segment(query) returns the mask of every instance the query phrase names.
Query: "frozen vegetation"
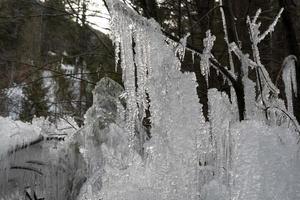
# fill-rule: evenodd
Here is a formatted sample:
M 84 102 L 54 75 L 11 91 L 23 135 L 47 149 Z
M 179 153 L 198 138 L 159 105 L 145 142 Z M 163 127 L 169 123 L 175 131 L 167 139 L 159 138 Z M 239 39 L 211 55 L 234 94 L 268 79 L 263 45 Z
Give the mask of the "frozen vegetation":
M 292 113 L 292 96 L 296 95 L 295 58 L 289 55 L 284 62 L 283 77 L 287 104 L 278 98 L 278 89 L 272 82 L 260 59 L 258 45 L 274 28 L 282 11 L 278 15 L 275 20 L 264 33 L 260 33 L 258 20 L 260 9 L 253 19 L 248 18 L 253 48 L 252 60 L 235 43 L 227 44 L 229 53 L 237 55 L 242 64 L 242 82 L 245 92 L 245 120 L 239 122 L 239 110 L 233 89 L 231 97 L 214 89 L 210 89 L 208 94 L 209 112 L 209 123 L 204 120 L 201 106 L 198 102 L 195 77 L 194 73 L 184 73 L 180 71 L 180 60 L 184 57 L 185 51 L 193 51 L 186 47 L 187 34 L 178 44 L 166 38 L 155 21 L 143 18 L 117 0 L 110 0 L 108 6 L 111 14 L 112 36 L 116 50 L 123 72 L 124 88 L 109 78 L 102 78 L 93 91 L 94 105 L 86 112 L 84 126 L 79 129 L 74 121 L 68 117 L 60 119 L 55 125 L 44 119 L 35 119 L 31 125 L 5 118 L 0 118 L 0 188 L 0 199 L 22 199 L 25 194 L 47 199 L 108 200 L 277 200 L 295 200 L 300 198 L 299 126 Z M 194 56 L 200 56 L 202 73 L 208 80 L 211 67 L 218 68 L 209 61 L 214 58 L 211 52 L 216 38 L 211 31 L 207 31 L 203 52 L 192 52 Z M 247 76 L 249 68 L 256 70 L 260 85 L 255 92 L 256 83 Z M 227 69 L 229 74 L 234 81 L 237 76 L 234 71 Z M 151 127 L 144 126 L 145 119 L 150 119 Z M 49 82 L 45 82 L 45 87 L 55 87 Z M 71 66 L 61 66 L 66 70 L 72 70 Z

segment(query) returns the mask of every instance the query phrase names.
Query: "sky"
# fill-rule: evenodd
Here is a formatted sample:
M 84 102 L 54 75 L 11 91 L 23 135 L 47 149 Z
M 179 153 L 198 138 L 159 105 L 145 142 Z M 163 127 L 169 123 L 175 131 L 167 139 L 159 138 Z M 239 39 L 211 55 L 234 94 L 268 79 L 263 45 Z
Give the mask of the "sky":
M 106 8 L 104 5 L 102 0 L 91 0 L 91 4 L 89 6 L 89 10 L 91 10 L 89 14 L 91 15 L 95 14 L 98 16 L 88 16 L 88 20 L 91 24 L 92 27 L 98 30 L 107 34 L 109 33 L 109 30 L 106 30 L 110 28 L 109 23 L 109 19 L 110 17 Z
M 110 31 L 108 30 L 110 26 L 109 25 L 109 19 L 110 17 L 106 8 L 104 5 L 103 0 L 90 0 L 90 4 L 88 6 L 88 10 L 90 10 L 91 11 L 87 14 L 90 15 L 97 15 L 95 16 L 88 16 L 87 19 L 91 24 L 90 25 L 94 28 L 104 33 L 108 34 Z M 41 2 L 45 2 L 45 0 L 40 0 Z

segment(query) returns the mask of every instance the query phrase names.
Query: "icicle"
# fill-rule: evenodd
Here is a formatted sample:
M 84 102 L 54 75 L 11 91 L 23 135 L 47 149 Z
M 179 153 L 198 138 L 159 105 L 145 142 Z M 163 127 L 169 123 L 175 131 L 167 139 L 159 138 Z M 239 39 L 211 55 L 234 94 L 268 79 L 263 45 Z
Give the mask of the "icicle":
M 214 43 L 216 39 L 217 38 L 213 35 L 211 35 L 211 31 L 209 29 L 206 33 L 206 37 L 203 41 L 204 48 L 203 50 L 203 54 L 201 56 L 200 67 L 202 75 L 205 76 L 206 80 L 207 84 L 208 83 L 208 79 L 210 71 L 210 63 L 209 59 L 211 58 L 211 51 L 213 47 Z
M 120 58 L 119 59 L 120 47 L 120 43 L 119 42 L 115 42 L 114 46 L 115 44 L 115 72 L 119 71 L 118 70 L 118 66 Z
M 196 52 L 192 51 L 192 63 L 195 64 L 195 53 Z
M 179 43 L 178 46 L 175 51 L 175 55 L 179 54 L 178 55 L 180 60 L 183 61 L 185 56 L 186 47 L 187 43 L 187 40 L 190 35 L 190 33 L 188 33 L 182 38 L 181 38 Z
M 297 58 L 293 55 L 289 55 L 291 56 L 288 56 L 284 59 L 283 64 L 282 78 L 284 83 L 285 89 L 286 98 L 287 102 L 287 110 L 291 113 L 293 113 L 293 92 L 296 97 L 297 95 L 297 90 L 296 71 L 296 64 Z
M 151 116 L 151 139 L 142 146 L 147 156 L 144 162 L 140 161 L 133 151 L 129 168 L 108 170 L 103 179 L 102 195 L 103 199 L 141 199 L 149 197 L 162 200 L 173 199 L 185 199 L 194 200 L 199 199 L 199 188 L 204 184 L 196 178 L 206 176 L 198 173 L 199 155 L 203 156 L 207 150 L 208 140 L 202 141 L 201 139 L 208 136 L 203 115 L 199 106 L 196 88 L 195 75 L 191 73 L 181 73 L 180 68 L 180 59 L 184 59 L 188 35 L 182 38 L 177 50 L 178 57 L 174 55 L 174 49 L 171 43 L 166 44 L 166 40 L 161 31 L 161 27 L 153 20 L 149 20 L 137 15 L 118 0 L 107 0 L 112 18 L 112 29 L 116 38 L 120 37 L 121 54 L 121 66 L 124 74 L 123 79 L 127 97 L 127 124 L 133 128 L 138 128 L 141 118 L 145 115 L 144 110 L 148 105 Z M 179 121 L 189 121 L 189 127 L 179 122 Z M 106 150 L 103 154 L 110 160 L 111 157 Z M 123 185 L 122 189 L 115 190 L 119 185 Z M 132 49 L 133 41 L 135 50 L 133 54 Z M 104 180 L 111 180 L 110 184 Z M 210 56 L 210 50 L 208 50 L 208 56 Z M 106 167 L 110 169 L 107 163 Z

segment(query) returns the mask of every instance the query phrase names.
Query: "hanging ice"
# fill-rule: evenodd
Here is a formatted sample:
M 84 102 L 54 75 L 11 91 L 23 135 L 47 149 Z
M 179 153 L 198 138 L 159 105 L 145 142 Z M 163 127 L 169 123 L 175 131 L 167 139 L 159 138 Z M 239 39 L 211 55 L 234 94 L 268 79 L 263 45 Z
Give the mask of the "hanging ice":
M 200 67 L 202 75 L 205 76 L 206 80 L 207 84 L 208 83 L 208 79 L 210 71 L 210 65 L 211 65 L 209 60 L 211 57 L 211 53 L 214 43 L 216 39 L 217 38 L 213 35 L 212 35 L 210 30 L 209 29 L 206 33 L 206 38 L 203 40 L 204 48 L 203 52 L 201 56 Z
M 296 70 L 296 63 L 297 59 L 295 56 L 291 55 L 285 58 L 282 65 L 283 65 L 282 77 L 284 84 L 285 88 L 285 92 L 287 103 L 287 110 L 291 113 L 293 113 L 293 95 L 297 97 L 297 89 Z
M 176 56 L 178 54 L 179 59 L 182 61 L 184 60 L 184 57 L 186 53 L 187 40 L 190 35 L 190 33 L 187 34 L 181 39 L 175 52 Z
M 173 46 L 168 46 L 158 24 L 152 20 L 147 20 L 137 15 L 118 1 L 108 1 L 112 19 L 112 27 L 115 43 L 120 41 L 121 55 L 121 64 L 123 71 L 124 83 L 127 95 L 127 122 L 131 135 L 129 139 L 130 147 L 135 146 L 135 136 L 141 132 L 140 125 L 145 113 L 145 109 L 149 108 L 151 115 L 151 139 L 144 144 L 144 161 L 138 154 L 131 150 L 131 157 L 129 166 L 121 170 L 106 164 L 101 198 L 106 199 L 169 199 L 187 200 L 198 199 L 200 192 L 198 182 L 201 175 L 198 168 L 199 155 L 205 150 L 205 145 L 200 143 L 200 139 L 206 135 L 206 128 L 197 96 L 195 78 L 194 74 L 180 72 L 180 61 L 175 55 Z

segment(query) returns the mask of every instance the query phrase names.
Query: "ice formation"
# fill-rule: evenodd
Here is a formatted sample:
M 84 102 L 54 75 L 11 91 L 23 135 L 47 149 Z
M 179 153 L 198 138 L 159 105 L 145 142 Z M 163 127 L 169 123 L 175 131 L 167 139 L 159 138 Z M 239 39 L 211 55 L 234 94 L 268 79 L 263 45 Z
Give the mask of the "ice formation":
M 295 56 L 291 55 L 284 59 L 283 64 L 282 78 L 284 83 L 285 88 L 285 92 L 287 103 L 287 110 L 292 113 L 293 113 L 293 93 L 297 98 L 297 90 L 296 71 L 296 63 L 297 59 Z
M 256 121 L 245 121 L 232 127 L 232 133 L 234 140 L 232 148 L 232 154 L 233 166 L 232 171 L 234 182 L 232 189 L 232 199 L 251 200 L 255 200 L 259 199 L 270 200 L 276 199 L 287 200 L 299 199 L 299 180 L 300 174 L 298 168 L 300 163 L 299 162 L 298 147 L 296 133 L 285 128 L 279 127 L 267 127 L 264 123 Z
M 110 159 L 104 161 L 101 191 L 95 196 L 91 189 L 89 194 L 94 198 L 113 199 L 201 199 L 209 200 L 216 199 L 241 199 L 245 200 L 282 198 L 281 199 L 295 199 L 299 190 L 299 173 L 295 171 L 298 164 L 297 143 L 297 135 L 293 128 L 277 127 L 269 127 L 265 124 L 259 122 L 261 115 L 255 115 L 255 110 L 249 111 L 249 120 L 241 123 L 237 121 L 237 108 L 230 102 L 225 94 L 221 95 L 217 90 L 210 90 L 209 94 L 210 114 L 210 123 L 205 123 L 197 99 L 195 91 L 196 84 L 194 75 L 179 72 L 180 63 L 173 47 L 167 44 L 159 26 L 152 20 L 147 20 L 137 15 L 131 10 L 118 1 L 108 1 L 112 19 L 112 29 L 113 39 L 120 51 L 121 66 L 124 73 L 124 82 L 127 102 L 125 114 L 128 142 L 128 154 L 125 161 L 119 157 L 118 162 L 125 164 L 123 168 L 110 163 Z M 250 60 L 248 55 L 238 52 L 243 62 L 244 84 L 251 82 L 248 77 L 248 67 L 257 67 L 261 75 L 264 87 L 277 96 L 278 90 L 271 81 L 263 65 L 261 65 L 257 45 L 272 29 L 276 25 L 275 21 L 266 32 L 260 35 L 256 21 L 259 15 L 259 11 L 252 21 L 249 20 L 252 36 L 256 36 L 253 52 L 255 57 L 254 61 Z M 151 114 L 151 138 L 143 143 L 144 153 L 140 155 L 136 149 L 136 136 L 143 133 L 140 124 L 148 107 Z M 208 31 L 205 42 L 205 48 L 201 58 L 203 72 L 208 77 L 210 64 L 209 60 L 214 38 Z M 247 109 L 251 110 L 255 105 L 255 86 L 253 82 L 244 89 L 252 94 L 246 104 Z M 118 155 L 118 145 L 109 147 L 104 143 L 101 152 L 103 157 L 109 157 L 111 151 Z M 280 152 L 272 151 L 274 146 L 280 146 Z M 285 190 L 285 186 L 292 189 Z M 109 130 L 119 132 L 113 129 Z
M 273 83 L 265 67 L 262 63 L 260 57 L 258 46 L 259 43 L 269 34 L 274 31 L 274 28 L 278 22 L 279 19 L 283 10 L 284 9 L 281 9 L 273 22 L 268 28 L 266 31 L 261 34 L 259 29 L 261 25 L 261 23 L 257 21 L 261 13 L 261 9 L 258 9 L 258 10 L 252 21 L 248 15 L 247 20 L 247 22 L 249 26 L 250 32 L 250 36 L 252 44 L 253 57 L 256 67 L 256 71 L 258 78 L 257 82 L 258 81 L 257 85 L 259 88 L 259 93 L 261 93 L 261 98 L 264 104 L 266 99 L 268 99 L 269 95 L 269 91 L 270 92 L 277 96 L 279 94 L 279 90 Z
M 277 98 L 278 90 L 272 82 L 260 60 L 257 45 L 274 27 L 280 15 L 264 33 L 260 34 L 258 21 L 259 11 L 253 20 L 248 19 L 253 41 L 253 61 L 234 43 L 228 45 L 229 51 L 235 53 L 242 63 L 242 81 L 245 92 L 246 120 L 240 122 L 236 100 L 233 92 L 230 101 L 227 95 L 214 89 L 208 90 L 209 122 L 205 122 L 196 92 L 195 74 L 189 73 L 181 73 L 180 62 L 184 55 L 187 36 L 181 39 L 180 44 L 174 45 L 163 35 L 158 24 L 152 19 L 148 20 L 140 16 L 118 0 L 108 0 L 108 5 L 112 19 L 112 36 L 116 49 L 116 64 L 121 64 L 123 72 L 124 88 L 109 78 L 100 79 L 93 92 L 93 105 L 85 115 L 84 127 L 79 130 L 74 121 L 68 117 L 58 120 L 56 126 L 44 119 L 35 119 L 31 125 L 5 118 L 0 118 L 0 139 L 5 142 L 0 147 L 0 199 L 20 199 L 23 192 L 31 196 L 45 199 L 110 200 L 244 200 L 294 200 L 300 198 L 299 145 L 299 126 L 291 113 L 290 99 L 295 88 L 294 70 L 294 57 L 288 57 L 284 63 L 283 78 L 285 82 L 289 110 L 285 110 L 283 101 Z M 204 43 L 204 49 L 201 55 L 193 51 L 193 56 L 200 56 L 202 73 L 208 78 L 212 56 L 211 52 L 215 38 L 208 30 Z M 256 98 L 255 84 L 248 76 L 248 68 L 257 69 L 262 82 L 261 100 Z M 62 66 L 62 70 L 73 72 L 72 66 Z M 151 120 L 148 128 L 143 125 L 146 118 Z M 237 79 L 232 70 L 233 79 Z M 22 148 L 27 145 L 27 149 Z
M 96 86 L 93 92 L 94 97 L 93 98 L 94 104 L 87 112 L 85 116 L 85 126 L 76 137 L 76 141 L 80 144 L 80 151 L 88 167 L 87 170 L 88 179 L 85 184 L 81 189 L 78 199 L 92 199 L 99 193 L 102 186 L 102 179 L 104 172 L 104 162 L 108 165 L 112 165 L 118 168 L 126 168 L 127 164 L 126 160 L 129 151 L 128 148 L 128 134 L 126 134 L 123 115 L 123 106 L 119 97 L 122 93 L 123 89 L 119 84 L 108 78 L 103 78 Z
M 211 65 L 209 60 L 211 57 L 211 53 L 214 43 L 214 42 L 216 39 L 216 38 L 213 34 L 212 36 L 210 31 L 209 29 L 206 33 L 206 37 L 203 41 L 204 48 L 203 52 L 201 56 L 200 67 L 202 75 L 205 76 L 206 80 L 207 84 L 208 83 L 208 79 L 210 71 L 210 65 Z
M 201 175 L 197 167 L 199 159 L 199 150 L 205 147 L 200 144 L 200 138 L 206 131 L 207 127 L 202 116 L 196 93 L 195 75 L 191 74 L 181 74 L 180 69 L 180 61 L 175 55 L 175 48 L 167 46 L 158 24 L 152 20 L 140 19 L 130 10 L 115 1 L 110 3 L 112 15 L 112 29 L 115 36 L 115 43 L 120 43 L 121 61 L 127 102 L 125 116 L 128 135 L 127 140 L 129 153 L 125 158 L 119 157 L 115 162 L 124 164 L 118 165 L 111 163 L 111 159 L 105 159 L 106 157 L 111 158 L 111 150 L 117 154 L 122 153 L 114 150 L 112 145 L 103 144 L 101 151 L 104 157 L 105 165 L 102 180 L 102 188 L 98 198 L 109 199 L 138 199 L 142 198 L 171 199 L 198 199 L 199 193 L 198 179 Z M 145 112 L 148 106 L 151 114 L 151 139 L 143 144 L 143 153 L 137 149 L 142 139 L 141 135 L 145 133 L 141 125 Z M 182 122 L 188 122 L 188 126 Z M 116 132 L 115 128 L 110 130 Z M 136 138 L 137 134 L 141 137 Z

